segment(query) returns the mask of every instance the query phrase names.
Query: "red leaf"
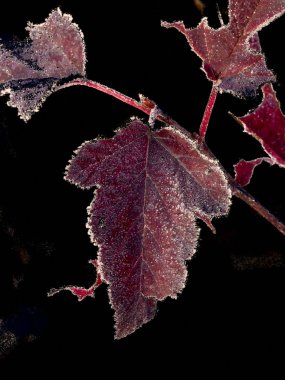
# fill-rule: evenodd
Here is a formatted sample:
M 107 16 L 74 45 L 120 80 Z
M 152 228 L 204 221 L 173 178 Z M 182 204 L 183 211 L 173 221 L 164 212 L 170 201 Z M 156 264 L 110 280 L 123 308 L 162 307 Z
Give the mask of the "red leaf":
M 263 161 L 267 162 L 272 165 L 272 161 L 268 158 L 264 157 L 261 158 L 258 158 L 253 160 L 247 161 L 243 160 L 243 159 L 238 162 L 238 163 L 234 165 L 235 173 L 235 180 L 239 185 L 243 187 L 249 184 L 251 180 L 254 171 L 256 167 L 260 165 Z
M 184 34 L 193 50 L 203 61 L 203 68 L 209 80 L 213 81 L 216 86 L 222 91 L 226 91 L 239 96 L 247 95 L 255 92 L 259 85 L 275 79 L 273 73 L 267 69 L 264 57 L 256 46 L 256 42 L 251 44 L 250 40 L 253 36 L 256 40 L 258 31 L 285 12 L 285 0 L 229 0 L 229 22 L 226 26 L 222 26 L 218 29 L 214 29 L 209 27 L 207 18 L 203 18 L 199 25 L 195 28 L 191 29 L 186 29 L 183 22 L 177 22 L 171 23 L 163 22 L 162 25 L 168 28 L 175 28 Z
M 234 117 L 243 127 L 245 132 L 251 135 L 259 141 L 267 154 L 271 157 L 272 161 L 282 167 L 285 167 L 285 117 L 280 108 L 280 104 L 277 99 L 276 94 L 271 84 L 263 85 L 262 91 L 263 93 L 263 99 L 260 105 L 252 112 L 242 117 Z
M 116 338 L 121 338 L 129 334 L 154 317 L 157 300 L 162 300 L 168 297 L 176 298 L 184 287 L 187 275 L 185 261 L 191 258 L 196 248 L 199 230 L 195 223 L 196 216 L 203 218 L 206 222 L 214 217 L 227 214 L 230 206 L 230 191 L 225 177 L 217 162 L 200 152 L 196 143 L 187 134 L 170 127 L 152 131 L 139 120 L 134 120 L 126 128 L 118 130 L 113 139 L 102 139 L 86 142 L 77 150 L 67 169 L 66 179 L 82 188 L 96 187 L 95 197 L 88 210 L 89 214 L 88 226 L 92 242 L 100 247 L 98 258 L 98 269 L 102 280 L 109 284 L 109 293 L 111 304 L 115 310 L 116 330 Z
M 0 83 L 1 95 L 8 93 L 10 94 L 10 99 L 8 105 L 16 107 L 21 118 L 27 121 L 43 102 L 52 91 L 59 80 L 75 75 L 85 75 L 85 47 L 82 33 L 78 26 L 72 22 L 72 18 L 70 15 L 61 13 L 60 9 L 53 10 L 43 24 L 34 25 L 29 23 L 27 28 L 31 42 L 27 43 L 23 45 L 17 44 L 12 51 L 0 45 Z
M 59 288 L 56 289 L 54 288 L 49 291 L 48 296 L 52 296 L 62 291 L 70 291 L 73 295 L 77 296 L 78 300 L 81 301 L 87 297 L 91 297 L 94 298 L 95 294 L 95 290 L 102 284 L 102 280 L 100 276 L 97 272 L 97 276 L 95 282 L 88 288 L 87 289 L 83 287 L 75 286 L 69 285 L 71 286 L 66 286 Z M 97 270 L 98 266 L 97 260 L 90 260 L 89 263 L 93 264 Z

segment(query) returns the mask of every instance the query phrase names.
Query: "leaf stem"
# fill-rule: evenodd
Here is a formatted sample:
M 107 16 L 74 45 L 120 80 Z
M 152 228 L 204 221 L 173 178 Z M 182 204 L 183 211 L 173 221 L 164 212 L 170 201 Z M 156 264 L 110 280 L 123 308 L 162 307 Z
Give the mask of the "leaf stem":
M 260 215 L 264 218 L 272 225 L 281 233 L 285 236 L 285 225 L 276 217 L 272 214 L 262 205 L 257 201 L 256 202 L 255 198 L 244 189 L 239 186 L 234 180 L 232 177 L 232 184 L 231 182 L 232 191 L 233 195 L 234 195 L 238 198 L 239 198 L 247 204 L 253 209 Z
M 202 121 L 200 126 L 199 133 L 200 137 L 200 141 L 204 141 L 208 126 L 209 122 L 215 102 L 217 97 L 217 93 L 218 93 L 214 85 L 213 84 L 211 91 L 206 107 L 204 113 Z
M 148 98 L 140 94 L 140 100 L 138 101 L 124 94 L 98 82 L 83 78 L 76 79 L 66 83 L 57 87 L 56 90 L 58 90 L 69 87 L 79 85 L 93 88 L 104 93 L 114 97 L 123 102 L 149 115 L 153 115 L 153 109 L 157 108 L 155 115 L 156 119 L 169 125 L 176 126 L 174 127 L 182 128 L 178 123 L 167 115 L 163 113 L 159 108 L 158 110 L 156 103 Z

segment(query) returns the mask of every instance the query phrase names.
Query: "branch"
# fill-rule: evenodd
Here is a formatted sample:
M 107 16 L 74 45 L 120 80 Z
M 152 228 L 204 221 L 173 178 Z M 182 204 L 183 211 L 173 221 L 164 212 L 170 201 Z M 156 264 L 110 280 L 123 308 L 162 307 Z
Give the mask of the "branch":
M 217 93 L 218 93 L 216 89 L 213 84 L 211 91 L 206 107 L 204 113 L 202 121 L 200 126 L 199 133 L 200 137 L 200 141 L 204 141 L 208 126 L 209 122 L 215 102 L 217 97 Z
M 153 115 L 152 110 L 157 107 L 156 103 L 143 95 L 139 95 L 140 100 L 138 101 L 120 92 L 99 83 L 97 82 L 82 78 L 84 79 L 76 79 L 57 87 L 56 90 L 58 90 L 73 86 L 80 85 L 93 88 L 97 90 L 112 96 L 125 103 L 149 115 Z M 167 115 L 163 113 L 158 107 L 155 116 L 155 118 L 160 121 L 178 128 L 182 128 L 178 123 Z
M 67 83 L 57 87 L 56 90 L 58 90 L 73 86 L 80 85 L 90 87 L 112 96 L 125 103 L 167 124 L 175 127 L 184 130 L 177 122 L 164 113 L 157 107 L 156 103 L 140 94 L 140 102 L 100 83 L 86 79 L 76 79 Z M 274 216 L 251 195 L 245 190 L 239 186 L 231 175 L 223 169 L 229 181 L 233 195 L 241 199 L 276 228 L 281 233 L 285 236 L 285 225 Z M 204 150 L 212 157 L 217 160 L 215 156 L 205 144 L 204 140 L 208 125 L 217 96 L 217 90 L 213 85 L 209 98 L 203 117 L 200 128 L 200 135 L 198 141 L 202 150 Z
M 260 215 L 264 218 L 272 225 L 281 233 L 285 236 L 285 225 L 276 217 L 272 214 L 262 205 L 257 201 L 254 198 L 254 197 L 245 190 L 239 186 L 236 182 L 235 182 L 231 184 L 232 186 L 232 191 L 233 195 L 234 195 L 242 200 L 258 213 Z

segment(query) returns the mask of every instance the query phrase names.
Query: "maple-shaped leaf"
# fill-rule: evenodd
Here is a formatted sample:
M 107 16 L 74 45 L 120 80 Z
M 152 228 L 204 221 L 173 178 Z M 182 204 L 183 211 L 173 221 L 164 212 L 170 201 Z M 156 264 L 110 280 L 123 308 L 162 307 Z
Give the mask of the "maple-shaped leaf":
M 238 96 L 252 95 L 260 85 L 275 79 L 274 75 L 266 66 L 265 58 L 259 47 L 257 32 L 265 26 L 285 12 L 285 0 L 230 0 L 228 10 L 229 16 L 229 20 L 228 24 L 216 29 L 209 27 L 207 18 L 203 18 L 199 25 L 195 28 L 187 29 L 183 22 L 161 23 L 164 27 L 177 29 L 184 34 L 193 50 L 203 61 L 203 68 L 209 80 L 213 81 L 215 85 L 221 92 L 226 91 Z
M 109 285 L 109 295 L 111 304 L 115 311 L 116 331 L 116 338 L 121 338 L 129 334 L 154 317 L 157 301 L 169 297 L 176 298 L 184 287 L 187 275 L 185 261 L 192 257 L 196 248 L 199 230 L 195 222 L 197 216 L 208 222 L 214 217 L 228 214 L 231 193 L 225 176 L 218 163 L 200 151 L 196 142 L 185 132 L 168 127 L 153 131 L 139 120 L 133 120 L 125 128 L 118 130 L 113 139 L 100 139 L 86 142 L 78 148 L 67 169 L 65 179 L 84 189 L 95 187 L 95 197 L 88 210 L 89 215 L 88 226 L 92 242 L 99 246 L 98 267 L 100 278 Z
M 245 132 L 257 139 L 261 144 L 264 150 L 270 157 L 273 163 L 277 164 L 281 167 L 285 167 L 285 117 L 280 108 L 280 104 L 276 96 L 276 94 L 271 84 L 267 84 L 262 87 L 263 99 L 260 105 L 252 112 L 242 117 L 237 117 L 233 115 L 236 120 L 243 126 Z
M 85 47 L 82 33 L 78 26 L 72 22 L 72 17 L 67 14 L 63 14 L 59 8 L 52 11 L 44 23 L 36 25 L 29 23 L 27 27 L 29 34 L 29 40 L 21 44 L 14 44 L 13 49 L 6 48 L 5 43 L 0 44 L 0 85 L 1 95 L 8 93 L 10 95 L 10 99 L 7 104 L 18 109 L 18 113 L 21 118 L 27 121 L 31 116 L 40 106 L 49 94 L 54 90 L 56 85 L 62 79 L 77 75 L 81 76 L 85 75 Z

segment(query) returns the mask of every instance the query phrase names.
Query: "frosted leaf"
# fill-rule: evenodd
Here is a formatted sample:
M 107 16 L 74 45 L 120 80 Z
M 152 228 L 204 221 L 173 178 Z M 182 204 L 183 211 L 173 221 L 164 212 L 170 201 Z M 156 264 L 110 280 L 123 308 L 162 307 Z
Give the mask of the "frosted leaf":
M 14 89 L 8 88 L 2 91 L 2 94 L 9 94 L 10 98 L 6 105 L 13 107 L 18 108 L 18 113 L 20 117 L 27 121 L 33 113 L 38 111 L 39 108 L 47 97 L 51 94 L 54 82 L 53 80 L 47 81 L 39 81 L 35 80 L 32 87 L 26 86 L 22 86 L 21 89 L 15 91 Z
M 252 40 L 253 36 L 257 37 L 257 32 L 285 12 L 285 0 L 229 0 L 229 23 L 217 29 L 209 27 L 207 18 L 203 18 L 199 25 L 195 28 L 189 29 L 185 27 L 183 22 L 175 22 L 171 23 L 163 22 L 162 25 L 167 28 L 175 28 L 184 34 L 187 39 L 190 46 L 193 50 L 203 61 L 203 68 L 209 80 L 213 81 L 219 90 L 231 93 L 238 96 L 252 95 L 260 85 L 275 79 L 273 73 L 267 68 L 264 56 L 259 47 L 258 50 Z
M 235 173 L 235 180 L 239 185 L 243 187 L 249 184 L 253 175 L 255 168 L 261 164 L 263 162 L 267 162 L 271 165 L 273 163 L 271 159 L 267 157 L 261 157 L 250 161 L 240 160 L 238 163 L 234 165 Z
M 242 117 L 234 117 L 243 127 L 245 132 L 249 134 L 258 140 L 266 153 L 270 156 L 272 162 L 277 164 L 281 167 L 285 168 L 285 117 L 281 110 L 280 105 L 275 92 L 271 84 L 267 84 L 262 87 L 263 99 L 260 105 L 252 112 Z
M 208 221 L 214 217 L 227 214 L 230 206 L 230 191 L 225 177 L 217 162 L 200 152 L 196 142 L 185 132 L 168 127 L 153 132 L 139 120 L 134 120 L 125 128 L 118 131 L 112 139 L 101 139 L 85 142 L 77 151 L 67 168 L 66 179 L 82 188 L 96 187 L 94 199 L 89 208 L 88 228 L 93 243 L 99 246 L 98 269 L 101 277 L 109 286 L 109 295 L 111 304 L 115 311 L 116 331 L 116 338 L 121 338 L 129 334 L 154 317 L 157 301 L 170 297 L 175 298 L 184 288 L 187 275 L 185 264 L 195 253 L 199 231 L 195 221 L 197 216 Z
M 72 22 L 72 16 L 63 13 L 58 9 L 52 11 L 44 23 L 37 25 L 29 23 L 27 28 L 30 39 L 22 44 L 15 44 L 12 50 L 7 48 L 3 42 L 0 46 L 0 85 L 1 95 L 10 94 L 10 100 L 7 104 L 17 108 L 19 116 L 26 121 L 30 118 L 33 112 L 37 111 L 39 107 L 48 95 L 54 90 L 56 85 L 63 79 L 77 75 L 81 76 L 85 75 L 85 47 L 82 33 L 76 24 Z

